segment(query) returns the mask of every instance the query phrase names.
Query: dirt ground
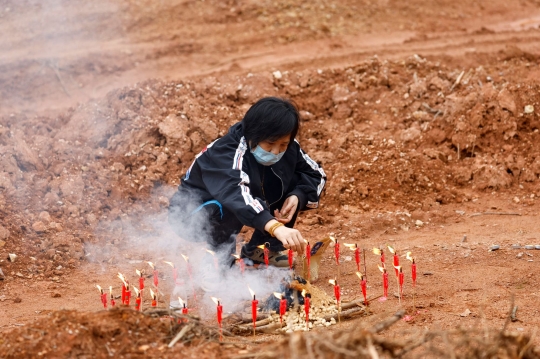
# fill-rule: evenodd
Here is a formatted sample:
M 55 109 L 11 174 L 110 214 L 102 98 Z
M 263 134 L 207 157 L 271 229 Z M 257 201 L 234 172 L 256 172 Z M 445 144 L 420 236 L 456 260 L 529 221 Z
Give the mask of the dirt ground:
M 119 286 L 118 271 L 131 273 L 145 261 L 167 261 L 167 253 L 147 249 L 160 243 L 168 200 L 195 156 L 207 144 L 225 133 L 258 98 L 271 94 L 291 98 L 300 106 L 303 120 L 299 143 L 327 172 L 328 183 L 319 209 L 302 214 L 297 227 L 312 243 L 329 233 L 365 249 L 369 296 L 382 295 L 378 259 L 370 248 L 392 246 L 398 250 L 406 277 L 403 303 L 392 295 L 386 302 L 371 301 L 369 314 L 323 330 L 336 331 L 372 325 L 403 307 L 409 316 L 382 334 L 390 339 L 429 330 L 461 328 L 502 328 L 512 306 L 518 306 L 516 321 L 509 322 L 507 331 L 531 335 L 540 324 L 540 297 L 538 276 L 540 188 L 540 67 L 540 1 L 368 1 L 321 1 L 186 0 L 0 1 L 0 214 L 0 357 L 108 357 L 183 356 L 228 357 L 250 355 L 277 342 L 282 335 L 259 335 L 256 344 L 235 337 L 219 346 L 214 335 L 170 349 L 171 323 L 123 310 L 103 312 L 95 283 Z M 341 265 L 343 298 L 351 301 L 360 295 L 353 254 L 343 247 Z M 328 280 L 336 275 L 334 256 L 328 251 L 318 285 L 332 295 Z M 409 262 L 402 255 L 411 250 L 419 267 L 413 307 Z M 391 275 L 390 293 L 396 292 L 395 278 Z M 18 255 L 14 263 L 7 260 L 9 253 Z M 161 280 L 172 281 L 170 274 L 163 273 Z

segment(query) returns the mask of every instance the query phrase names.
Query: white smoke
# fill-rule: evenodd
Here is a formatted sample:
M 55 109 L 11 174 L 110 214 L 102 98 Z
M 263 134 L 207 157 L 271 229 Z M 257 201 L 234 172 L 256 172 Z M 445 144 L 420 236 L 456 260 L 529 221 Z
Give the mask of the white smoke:
M 89 261 L 101 263 L 102 272 L 115 274 L 115 269 L 124 274 L 132 285 L 138 286 L 138 279 L 135 274 L 135 269 L 145 270 L 147 276 L 144 287 L 154 289 L 152 282 L 152 269 L 146 262 L 151 261 L 159 272 L 159 302 L 178 307 L 178 297 L 185 301 L 190 310 L 195 309 L 204 319 L 215 315 L 215 305 L 211 297 L 219 298 L 225 312 L 234 312 L 242 309 L 241 304 L 252 299 L 249 288 L 253 290 L 260 303 L 274 292 L 279 291 L 282 282 L 289 273 L 285 270 L 272 267 L 257 270 L 248 268 L 242 273 L 228 247 L 217 250 L 214 257 L 208 250 L 216 250 L 208 244 L 207 221 L 203 216 L 184 216 L 174 225 L 181 226 L 184 239 L 177 235 L 168 220 L 168 211 L 165 209 L 158 213 L 150 214 L 135 227 L 124 228 L 123 234 L 126 239 L 112 251 L 110 244 L 98 245 L 86 244 Z M 173 268 L 163 261 L 171 262 L 175 265 L 178 279 L 176 286 L 173 277 Z M 116 295 L 122 283 L 119 281 L 101 286 L 114 285 Z M 165 190 L 161 187 L 161 197 L 165 192 L 170 196 L 175 190 L 170 188 Z M 196 208 L 198 203 L 184 203 L 188 210 Z M 149 291 L 145 290 L 143 301 L 149 302 Z M 242 243 L 237 243 L 236 253 L 239 254 Z M 216 271 L 216 261 L 222 263 Z M 205 287 L 212 290 L 207 292 L 201 287 Z M 124 218 L 123 225 L 130 222 Z

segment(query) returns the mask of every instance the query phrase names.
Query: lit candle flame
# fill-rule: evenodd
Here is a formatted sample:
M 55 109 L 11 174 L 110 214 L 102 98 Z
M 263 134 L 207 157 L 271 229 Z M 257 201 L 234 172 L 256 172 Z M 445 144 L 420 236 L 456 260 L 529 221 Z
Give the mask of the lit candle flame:
M 236 254 L 230 254 L 237 260 L 241 259 L 240 258 L 240 256 Z
M 250 293 L 253 298 L 255 298 L 255 293 L 249 286 L 248 284 L 248 288 Z
M 155 269 L 155 267 L 153 263 L 148 261 L 147 263 L 151 266 L 152 269 Z
M 391 246 L 387 246 L 388 250 L 393 254 L 397 253 L 396 252 L 396 250 Z
M 213 256 L 215 256 L 215 252 L 208 249 L 204 249 L 207 250 L 205 251 L 211 254 Z
M 185 306 L 185 303 L 180 296 L 179 298 L 178 296 L 179 304 L 182 308 L 183 307 Z
M 186 262 L 189 263 L 189 257 L 183 254 L 181 254 L 181 255 Z
M 399 271 L 397 272 L 401 272 L 401 268 L 402 270 L 401 266 L 394 266 L 395 269 Z
M 386 269 L 383 267 L 379 265 L 378 266 L 379 270 L 383 273 L 386 272 Z
M 336 244 L 337 240 L 334 236 L 330 235 L 329 238 L 334 244 L 335 242 Z
M 336 284 L 337 286 L 337 280 L 333 279 L 331 279 L 330 278 L 329 283 L 335 286 Z
M 127 282 L 123 274 L 122 273 L 118 273 L 118 275 L 117 275 L 119 279 L 123 282 L 124 285 L 127 289 L 128 285 Z
M 96 288 L 101 292 L 99 293 L 103 294 L 103 290 L 100 285 L 96 285 Z
M 109 286 L 109 291 L 112 297 L 112 286 Z
M 217 305 L 220 305 L 220 301 L 219 299 L 215 297 L 211 297 L 212 301 L 215 301 L 213 302 Z
M 406 253 L 406 259 L 412 262 L 414 262 L 414 258 L 412 256 L 412 251 L 411 253 L 410 251 Z
M 155 300 L 156 298 L 156 293 L 152 291 L 154 290 L 150 289 L 150 293 L 152 300 Z
M 356 272 L 356 275 L 360 278 L 358 279 L 363 280 L 364 276 L 362 273 L 358 272 Z
M 264 244 L 260 245 L 256 247 L 264 250 L 265 246 Z
M 356 250 L 354 249 L 358 248 L 357 244 L 345 243 L 343 243 L 343 245 L 352 250 Z
M 137 269 L 135 270 L 137 275 L 140 277 L 142 277 L 142 272 Z
M 307 292 L 304 288 L 301 293 L 301 294 L 305 299 Z
M 175 268 L 175 267 L 174 263 L 167 261 L 163 261 L 163 263 L 165 263 L 169 265 L 173 268 Z
M 273 292 L 273 294 L 276 298 L 281 300 L 282 298 L 283 300 L 283 296 L 282 294 L 277 292 Z
M 382 251 L 378 248 L 374 247 L 372 251 L 373 251 L 373 253 L 377 255 L 381 255 Z
M 137 298 L 140 294 L 140 291 L 135 287 L 132 288 L 135 292 Z

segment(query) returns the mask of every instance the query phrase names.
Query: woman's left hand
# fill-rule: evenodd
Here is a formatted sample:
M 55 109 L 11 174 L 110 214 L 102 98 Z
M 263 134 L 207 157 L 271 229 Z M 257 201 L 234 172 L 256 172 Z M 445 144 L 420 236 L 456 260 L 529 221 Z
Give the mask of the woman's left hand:
M 285 224 L 290 222 L 296 211 L 298 206 L 298 196 L 292 195 L 285 200 L 283 205 L 280 211 L 276 210 L 274 211 L 274 215 L 278 221 Z

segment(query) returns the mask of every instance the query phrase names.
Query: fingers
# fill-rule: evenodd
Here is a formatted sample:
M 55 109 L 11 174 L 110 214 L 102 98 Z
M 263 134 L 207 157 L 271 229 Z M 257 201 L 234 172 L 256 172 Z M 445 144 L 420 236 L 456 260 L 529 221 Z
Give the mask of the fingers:
M 287 217 L 283 216 L 283 214 L 279 211 L 277 209 L 275 210 L 274 211 L 274 216 L 278 222 L 280 222 L 284 224 L 289 223 L 292 217 L 292 216 Z

